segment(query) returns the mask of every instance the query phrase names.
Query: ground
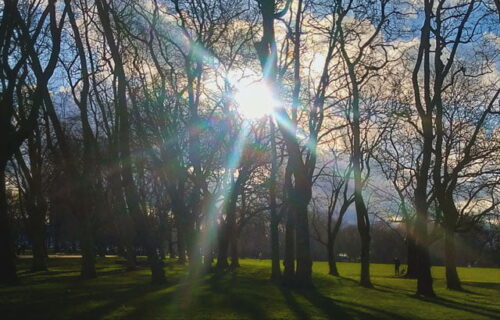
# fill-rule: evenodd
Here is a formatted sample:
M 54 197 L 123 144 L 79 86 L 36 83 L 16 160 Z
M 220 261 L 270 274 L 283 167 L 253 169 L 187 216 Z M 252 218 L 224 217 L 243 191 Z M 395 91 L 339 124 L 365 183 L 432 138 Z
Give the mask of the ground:
M 464 283 L 464 292 L 449 291 L 445 287 L 443 267 L 434 267 L 432 271 L 435 281 L 435 288 L 438 298 L 426 299 L 414 296 L 416 281 L 393 277 L 393 265 L 372 264 L 371 269 L 375 289 L 363 289 L 357 283 L 359 264 L 351 263 L 339 263 L 340 277 L 328 276 L 326 262 L 314 262 L 314 277 L 315 289 L 305 290 L 291 290 L 272 283 L 269 279 L 270 260 L 242 260 L 242 266 L 238 271 L 221 275 L 209 274 L 196 281 L 188 280 L 184 267 L 167 260 L 166 268 L 169 284 L 161 286 L 149 284 L 149 269 L 142 267 L 135 271 L 124 271 L 123 262 L 117 258 L 99 258 L 98 263 L 99 278 L 92 280 L 83 281 L 78 278 L 79 258 L 50 258 L 48 272 L 28 273 L 30 259 L 20 259 L 19 265 L 20 285 L 12 287 L 0 286 L 0 319 L 227 319 L 478 319 L 500 319 L 500 269 L 474 268 L 459 268 L 459 273 Z

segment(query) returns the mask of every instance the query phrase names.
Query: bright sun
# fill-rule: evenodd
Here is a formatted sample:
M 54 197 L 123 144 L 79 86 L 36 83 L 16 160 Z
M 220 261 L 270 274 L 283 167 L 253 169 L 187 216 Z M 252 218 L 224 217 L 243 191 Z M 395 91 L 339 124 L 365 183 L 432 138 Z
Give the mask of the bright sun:
M 276 104 L 271 90 L 264 82 L 258 81 L 245 86 L 237 86 L 234 96 L 234 100 L 239 113 L 246 119 L 259 119 L 271 113 Z

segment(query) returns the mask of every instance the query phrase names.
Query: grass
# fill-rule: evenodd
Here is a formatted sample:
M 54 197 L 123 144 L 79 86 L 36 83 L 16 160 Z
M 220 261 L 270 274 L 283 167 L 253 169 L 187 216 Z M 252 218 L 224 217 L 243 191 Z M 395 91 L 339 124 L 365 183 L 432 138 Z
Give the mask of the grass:
M 196 281 L 187 281 L 185 268 L 169 261 L 166 268 L 169 284 L 164 286 L 157 286 L 149 284 L 149 269 L 143 268 L 125 273 L 121 260 L 114 258 L 98 259 L 99 279 L 83 281 L 78 278 L 79 259 L 49 259 L 49 272 L 28 273 L 30 259 L 21 259 L 19 263 L 21 284 L 13 287 L 0 286 L 0 319 L 12 319 L 500 319 L 500 269 L 474 268 L 458 268 L 466 291 L 458 292 L 445 290 L 444 271 L 443 267 L 433 267 L 435 288 L 438 298 L 426 299 L 414 296 L 416 281 L 393 277 L 393 265 L 373 264 L 371 270 L 374 289 L 365 289 L 358 286 L 359 263 L 339 263 L 339 271 L 343 277 L 328 276 L 326 262 L 314 262 L 314 281 L 316 288 L 311 290 L 291 290 L 272 283 L 269 279 L 270 262 L 266 260 L 242 260 L 242 266 L 238 271 L 221 275 L 209 274 Z

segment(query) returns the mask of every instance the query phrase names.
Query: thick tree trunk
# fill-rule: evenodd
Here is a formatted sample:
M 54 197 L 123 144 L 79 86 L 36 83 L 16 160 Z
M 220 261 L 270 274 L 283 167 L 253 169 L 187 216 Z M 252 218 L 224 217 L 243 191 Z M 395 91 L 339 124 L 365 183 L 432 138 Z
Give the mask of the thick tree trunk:
M 416 229 L 416 233 L 419 237 L 416 243 L 417 261 L 417 294 L 431 297 L 435 296 L 433 289 L 433 281 L 431 273 L 431 269 L 429 252 L 428 245 L 427 217 L 426 214 L 422 214 L 417 206 Z
M 239 267 L 240 267 L 239 259 L 238 242 L 238 238 L 236 232 L 237 231 L 234 231 L 231 237 L 231 260 L 230 269 L 235 269 Z
M 445 232 L 445 260 L 446 276 L 447 288 L 453 290 L 462 290 L 461 283 L 457 272 L 456 263 L 455 233 L 451 227 L 446 227 Z
M 187 261 L 186 256 L 186 248 L 183 230 L 178 225 L 177 228 L 177 245 L 178 259 L 178 263 L 181 264 L 186 264 Z
M 407 268 L 405 276 L 405 278 L 414 279 L 418 278 L 417 277 L 417 253 L 415 240 L 413 236 L 413 235 L 408 233 L 407 236 L 406 240 L 407 254 Z
M 365 229 L 361 237 L 361 269 L 360 284 L 365 287 L 373 287 L 370 279 L 370 237 L 369 232 Z
M 361 153 L 359 137 L 359 122 L 353 121 L 357 123 L 357 127 L 353 129 L 354 133 L 354 141 L 355 149 L 353 157 L 354 164 L 353 165 L 354 169 L 355 187 L 355 203 L 357 219 L 357 226 L 361 241 L 361 265 L 360 284 L 365 287 L 373 287 L 370 278 L 370 226 L 368 212 L 362 194 L 362 183 L 360 163 L 361 157 Z M 359 113 L 358 118 L 359 120 Z
M 417 261 L 417 294 L 431 297 L 435 296 L 433 289 L 433 281 L 431 273 L 431 269 L 429 252 L 428 227 L 428 209 L 427 190 L 428 174 L 431 162 L 432 142 L 432 130 L 429 126 L 432 120 L 426 117 L 421 120 L 424 128 L 424 136 L 423 155 L 418 177 L 417 186 L 415 190 L 415 207 L 416 211 L 415 230 L 416 243 Z
M 81 232 L 80 245 L 82 257 L 81 274 L 82 279 L 89 279 L 96 278 L 97 274 L 95 266 L 96 254 L 94 238 L 93 231 L 91 226 L 90 221 L 83 221 L 81 226 L 82 228 Z
M 168 255 L 170 259 L 172 259 L 176 257 L 175 248 L 174 250 L 173 233 L 172 235 L 173 231 L 172 222 L 169 223 L 169 228 L 167 233 L 168 249 Z
M 217 258 L 216 267 L 219 271 L 226 270 L 229 266 L 228 259 L 228 249 L 229 245 L 228 236 L 228 225 L 227 227 L 228 222 L 226 221 L 222 223 L 218 238 L 218 253 Z
M 45 212 L 38 212 L 36 213 L 31 213 L 35 216 L 30 216 L 31 222 L 31 238 L 33 254 L 33 259 L 31 271 L 35 272 L 40 271 L 47 271 L 47 251 L 45 241 Z M 35 209 L 38 210 L 45 210 L 40 208 Z
M 200 243 L 198 243 L 199 235 L 199 231 L 196 226 L 194 220 L 191 216 L 188 220 L 187 231 L 186 235 L 187 253 L 189 260 L 189 265 L 195 269 L 199 269 L 202 264 L 202 257 L 200 249 Z
M 313 285 L 312 280 L 312 261 L 310 251 L 310 243 L 308 219 L 308 211 L 307 209 L 309 200 L 301 199 L 301 205 L 298 210 L 296 217 L 297 226 L 301 226 L 296 229 L 296 244 L 297 266 L 295 278 L 295 284 L 299 287 L 310 287 Z
M 0 162 L 0 284 L 12 284 L 17 282 L 15 256 L 12 239 L 11 225 L 7 210 L 8 210 L 6 188 L 5 171 L 7 160 L 2 159 Z

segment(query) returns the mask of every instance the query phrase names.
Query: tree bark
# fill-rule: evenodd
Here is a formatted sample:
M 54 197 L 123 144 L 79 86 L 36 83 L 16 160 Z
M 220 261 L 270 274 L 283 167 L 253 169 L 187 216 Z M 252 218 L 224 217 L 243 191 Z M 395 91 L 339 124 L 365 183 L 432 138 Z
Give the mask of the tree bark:
M 228 236 L 228 222 L 226 221 L 222 222 L 218 238 L 218 253 L 217 258 L 216 267 L 219 271 L 226 270 L 229 266 L 228 259 L 228 249 L 229 245 Z
M 32 212 L 29 219 L 30 219 L 31 238 L 33 254 L 33 260 L 32 264 L 31 271 L 35 272 L 40 271 L 47 271 L 47 251 L 45 241 L 45 212 L 44 208 L 33 208 L 37 211 L 43 211 L 41 212 Z
M 93 231 L 89 221 L 86 218 L 83 222 L 82 231 L 81 229 L 80 245 L 82 257 L 81 274 L 82 279 L 90 279 L 97 277 L 96 267 L 95 269 L 96 253 L 95 244 Z
M 186 264 L 187 260 L 186 255 L 185 228 L 182 222 L 180 217 L 177 215 L 175 217 L 176 222 L 177 234 L 176 233 L 177 239 L 178 263 L 181 264 Z
M 288 164 L 285 173 L 285 179 L 284 192 L 286 201 L 285 205 L 285 209 L 287 214 L 287 218 L 285 228 L 285 239 L 284 258 L 283 283 L 290 286 L 294 284 L 295 274 L 295 252 L 296 252 L 295 248 L 296 220 L 295 208 L 291 205 L 290 201 L 292 189 L 291 182 L 291 172 Z
M 407 269 L 405 274 L 405 278 L 414 279 L 418 278 L 417 277 L 417 258 L 416 245 L 415 240 L 413 235 L 409 233 L 407 233 L 406 241 L 407 261 Z
M 335 249 L 334 251 L 335 239 L 334 241 L 333 239 L 328 241 L 327 245 L 328 259 L 329 270 L 329 274 L 335 276 L 340 276 L 340 275 L 337 268 L 336 262 Z
M 301 206 L 300 206 L 296 216 L 296 220 L 298 228 L 296 226 L 296 245 L 297 265 L 295 283 L 298 287 L 312 287 L 312 259 L 310 253 L 310 239 L 309 234 L 308 213 L 308 209 L 307 209 L 309 201 L 305 199 L 301 199 Z
M 239 259 L 238 242 L 238 237 L 235 229 L 233 233 L 231 236 L 231 260 L 230 269 L 234 269 L 233 270 L 239 267 L 240 267 Z
M 17 282 L 15 255 L 13 246 L 11 225 L 8 213 L 5 172 L 7 161 L 7 159 L 0 159 L 0 283 L 5 284 L 12 284 Z
M 269 192 L 270 200 L 270 230 L 271 252 L 271 263 L 272 261 L 271 276 L 271 280 L 277 280 L 281 278 L 280 256 L 279 249 L 279 232 L 278 228 L 279 224 L 279 219 L 277 211 L 276 195 L 277 185 L 277 173 L 278 167 L 277 161 L 276 138 L 276 130 L 273 118 L 269 117 L 271 140 L 271 168 Z
M 456 263 L 455 232 L 453 227 L 447 226 L 445 228 L 445 262 L 446 276 L 447 288 L 453 290 L 462 290 L 461 283 L 457 272 Z

